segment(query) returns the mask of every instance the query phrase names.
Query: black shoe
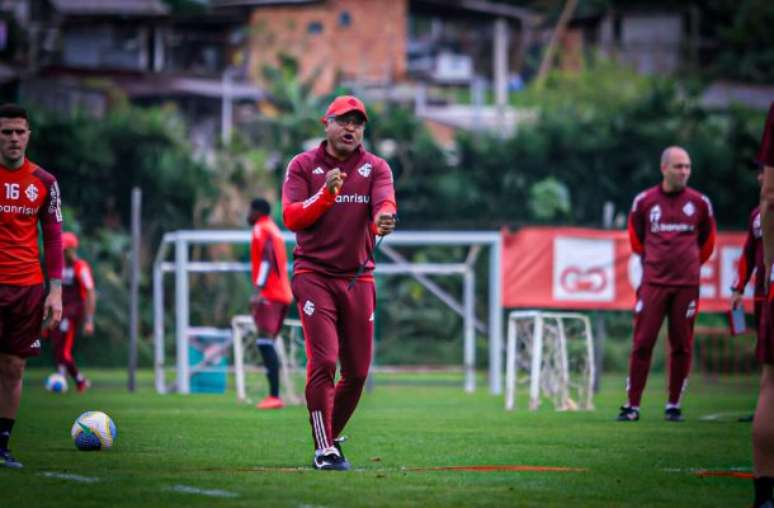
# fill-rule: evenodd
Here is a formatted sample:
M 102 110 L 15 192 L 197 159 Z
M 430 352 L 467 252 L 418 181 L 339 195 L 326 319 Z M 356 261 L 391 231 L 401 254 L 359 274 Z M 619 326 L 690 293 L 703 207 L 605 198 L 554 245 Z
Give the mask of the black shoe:
M 10 468 L 19 469 L 23 468 L 23 464 L 16 459 L 11 455 L 10 451 L 6 449 L 7 450 L 0 450 L 0 466 L 4 466 Z
M 664 417 L 666 421 L 677 422 L 683 422 L 684 420 L 682 413 L 680 408 L 670 408 L 665 410 Z
M 312 460 L 312 467 L 322 471 L 349 471 L 352 467 L 347 459 L 338 452 L 338 446 L 337 449 L 328 448 L 328 453 L 314 454 L 314 460 Z
M 617 418 L 617 421 L 638 421 L 640 416 L 639 410 L 627 406 L 623 406 L 620 408 L 620 412 Z
M 335 452 L 324 454 L 315 454 L 313 461 L 313 467 L 318 470 L 347 471 L 351 469 L 350 463 L 342 456 Z

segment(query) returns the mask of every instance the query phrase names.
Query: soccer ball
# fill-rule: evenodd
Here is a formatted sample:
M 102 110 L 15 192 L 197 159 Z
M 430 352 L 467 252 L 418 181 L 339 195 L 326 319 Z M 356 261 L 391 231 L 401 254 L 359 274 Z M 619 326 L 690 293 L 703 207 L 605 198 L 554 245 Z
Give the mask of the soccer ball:
M 66 392 L 68 388 L 68 384 L 66 378 L 61 374 L 57 373 L 53 373 L 48 376 L 46 380 L 45 385 L 46 390 L 56 393 L 61 393 Z
M 75 421 L 71 430 L 71 435 L 78 450 L 86 451 L 107 449 L 112 446 L 116 438 L 117 433 L 115 424 L 107 414 L 99 411 L 87 411 L 79 416 Z

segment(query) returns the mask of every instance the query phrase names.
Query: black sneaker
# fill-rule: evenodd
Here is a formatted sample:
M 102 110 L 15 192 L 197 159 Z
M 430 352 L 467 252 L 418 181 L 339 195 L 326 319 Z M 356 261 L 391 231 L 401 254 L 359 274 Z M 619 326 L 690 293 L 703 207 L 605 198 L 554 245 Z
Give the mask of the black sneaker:
M 640 416 L 639 410 L 627 406 L 623 406 L 620 408 L 620 412 L 617 418 L 617 421 L 638 421 Z
M 683 422 L 684 420 L 682 413 L 680 408 L 669 408 L 665 410 L 664 417 L 666 421 L 677 422 Z
M 23 468 L 23 464 L 13 457 L 9 450 L 0 450 L 0 466 L 4 466 L 10 468 L 19 469 Z
M 335 452 L 331 452 L 326 454 L 315 454 L 313 461 L 313 467 L 318 470 L 347 471 L 351 469 L 350 463 L 341 455 Z

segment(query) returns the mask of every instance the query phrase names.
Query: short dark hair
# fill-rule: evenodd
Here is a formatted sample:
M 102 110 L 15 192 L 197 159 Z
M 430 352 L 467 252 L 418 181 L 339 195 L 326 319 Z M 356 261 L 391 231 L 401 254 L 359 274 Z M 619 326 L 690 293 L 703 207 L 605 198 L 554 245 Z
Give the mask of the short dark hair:
M 269 215 L 271 211 L 271 206 L 267 200 L 261 198 L 257 198 L 252 200 L 250 207 L 252 213 L 259 213 L 262 215 Z
M 13 103 L 7 103 L 0 105 L 0 118 L 23 118 L 28 121 L 29 121 L 27 112 L 25 108 L 17 104 Z

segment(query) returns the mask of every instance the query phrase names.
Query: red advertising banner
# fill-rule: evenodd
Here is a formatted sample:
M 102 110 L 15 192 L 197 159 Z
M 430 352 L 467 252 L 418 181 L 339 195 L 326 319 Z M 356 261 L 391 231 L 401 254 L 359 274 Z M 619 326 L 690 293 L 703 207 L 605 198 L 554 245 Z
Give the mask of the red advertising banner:
M 632 253 L 626 231 L 599 230 L 582 228 L 528 227 L 513 233 L 503 231 L 502 275 L 503 279 L 503 306 L 507 308 L 541 308 L 631 310 L 635 302 L 635 292 L 642 274 L 639 256 Z M 714 254 L 701 268 L 700 311 L 721 312 L 729 310 L 730 288 L 736 276 L 738 260 L 741 254 L 745 236 L 745 232 L 719 232 Z M 747 300 L 745 306 L 750 312 L 752 308 L 752 282 L 746 294 Z

